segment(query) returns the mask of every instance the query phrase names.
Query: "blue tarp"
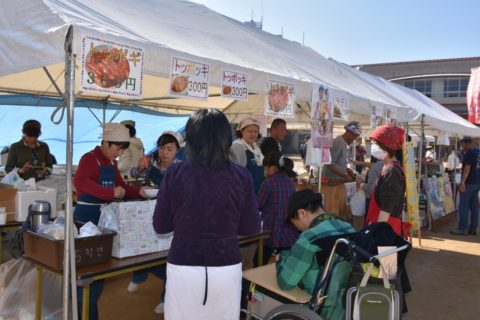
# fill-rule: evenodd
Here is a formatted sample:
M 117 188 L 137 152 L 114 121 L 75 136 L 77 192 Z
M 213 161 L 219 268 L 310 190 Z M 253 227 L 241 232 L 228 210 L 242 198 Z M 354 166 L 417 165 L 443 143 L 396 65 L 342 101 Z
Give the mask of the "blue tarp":
M 26 120 L 35 119 L 42 123 L 42 134 L 39 139 L 49 144 L 51 152 L 56 158 L 58 163 L 66 163 L 66 115 L 59 125 L 52 123 L 50 117 L 55 107 L 37 107 L 13 105 L 5 105 L 7 101 L 2 99 L 0 107 L 0 149 L 20 140 L 22 135 L 22 125 Z M 152 150 L 155 146 L 156 141 L 162 132 L 166 130 L 181 131 L 184 127 L 188 118 L 187 116 L 174 116 L 146 110 L 138 107 L 128 107 L 130 110 L 122 110 L 113 122 L 119 122 L 123 120 L 134 120 L 136 123 L 137 137 L 143 141 L 146 151 Z M 74 133 L 73 156 L 73 164 L 78 164 L 80 157 L 100 143 L 102 130 L 98 121 L 87 108 L 81 108 L 77 106 L 74 112 Z M 39 105 L 36 97 L 23 97 L 22 103 L 29 102 L 33 105 Z M 103 111 L 99 109 L 91 109 L 99 119 L 103 119 Z M 106 110 L 106 121 L 108 122 L 116 110 Z M 52 105 L 58 105 L 58 100 L 52 99 Z M 41 98 L 44 106 L 48 98 Z M 137 111 L 143 111 L 148 113 L 141 113 Z M 15 104 L 20 102 L 16 99 Z

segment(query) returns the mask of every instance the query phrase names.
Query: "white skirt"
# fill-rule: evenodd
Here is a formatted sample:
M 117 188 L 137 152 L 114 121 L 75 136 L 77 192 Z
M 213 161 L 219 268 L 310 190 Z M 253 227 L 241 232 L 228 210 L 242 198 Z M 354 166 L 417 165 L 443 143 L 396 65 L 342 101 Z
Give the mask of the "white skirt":
M 205 294 L 206 277 L 205 276 L 205 267 L 195 266 L 181 266 L 167 263 L 167 277 L 164 316 L 166 320 L 199 320 L 203 319 L 228 320 L 238 320 L 240 315 L 241 284 L 242 282 L 242 264 L 220 267 L 207 267 L 208 277 L 208 286 L 207 299 L 205 305 L 203 305 Z

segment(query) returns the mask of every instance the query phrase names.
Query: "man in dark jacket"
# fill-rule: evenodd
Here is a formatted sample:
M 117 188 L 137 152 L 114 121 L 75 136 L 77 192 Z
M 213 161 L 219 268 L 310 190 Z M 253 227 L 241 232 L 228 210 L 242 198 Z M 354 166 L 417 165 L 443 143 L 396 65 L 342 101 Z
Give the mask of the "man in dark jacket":
M 265 138 L 260 145 L 260 148 L 262 152 L 263 156 L 265 156 L 269 153 L 274 152 L 278 152 L 282 153 L 282 147 L 280 143 L 285 137 L 287 132 L 286 121 L 282 119 L 278 118 L 274 119 L 271 125 L 270 137 Z

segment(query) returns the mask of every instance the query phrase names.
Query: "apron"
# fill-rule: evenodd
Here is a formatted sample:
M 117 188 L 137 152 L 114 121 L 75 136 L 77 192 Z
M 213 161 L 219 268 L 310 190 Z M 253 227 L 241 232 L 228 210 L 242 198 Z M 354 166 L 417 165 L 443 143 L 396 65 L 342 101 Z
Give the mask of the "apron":
M 374 189 L 371 196 L 366 221 L 366 226 L 370 223 L 376 223 L 378 220 L 379 214 L 381 210 L 376 199 L 375 194 L 376 189 L 378 184 L 377 180 L 377 184 Z M 402 221 L 401 217 L 394 217 L 390 216 L 387 222 L 392 228 L 399 236 L 403 236 Z M 401 166 L 398 163 L 394 162 L 390 164 L 397 167 L 403 171 Z M 405 175 L 403 175 L 403 183 L 405 183 Z
M 245 150 L 247 159 L 247 162 L 246 167 L 252 175 L 254 185 L 255 195 L 258 195 L 259 190 L 262 183 L 264 179 L 264 170 L 263 166 L 258 166 L 256 163 L 254 153 L 249 150 Z
M 74 219 L 79 221 L 86 222 L 90 221 L 96 225 L 98 224 L 99 219 L 101 211 L 100 210 L 101 204 L 105 203 L 105 201 L 94 196 L 89 194 L 84 194 L 79 197 L 74 212 Z M 115 188 L 115 167 L 113 164 L 109 165 L 101 165 L 97 158 L 96 158 L 99 168 L 100 174 L 97 183 L 105 188 Z

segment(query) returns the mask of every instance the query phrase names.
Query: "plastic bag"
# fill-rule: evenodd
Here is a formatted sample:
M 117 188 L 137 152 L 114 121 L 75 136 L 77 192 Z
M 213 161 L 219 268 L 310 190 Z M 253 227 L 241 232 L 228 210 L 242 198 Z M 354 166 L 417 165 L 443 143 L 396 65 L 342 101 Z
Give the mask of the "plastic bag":
M 366 198 L 364 190 L 360 190 L 351 198 L 350 203 L 352 214 L 352 215 L 357 216 L 364 216 L 365 214 Z
M 42 224 L 39 226 L 36 232 L 39 234 L 41 234 L 56 240 L 64 240 L 65 229 L 64 218 L 65 217 L 57 217 L 53 223 L 50 222 Z M 73 231 L 75 239 L 78 235 L 78 231 L 77 228 L 74 224 L 73 227 Z
M 32 264 L 26 260 L 21 258 L 10 260 L 0 265 L 0 318 L 7 320 L 21 319 L 26 320 L 35 319 L 36 277 L 36 270 Z M 43 279 L 42 294 L 43 300 L 42 307 L 43 319 L 63 319 L 62 306 L 62 277 L 49 272 L 43 272 Z
M 102 233 L 100 229 L 93 223 L 91 222 L 87 222 L 80 228 L 78 237 L 80 238 L 82 237 L 86 237 L 98 235 L 102 235 Z

